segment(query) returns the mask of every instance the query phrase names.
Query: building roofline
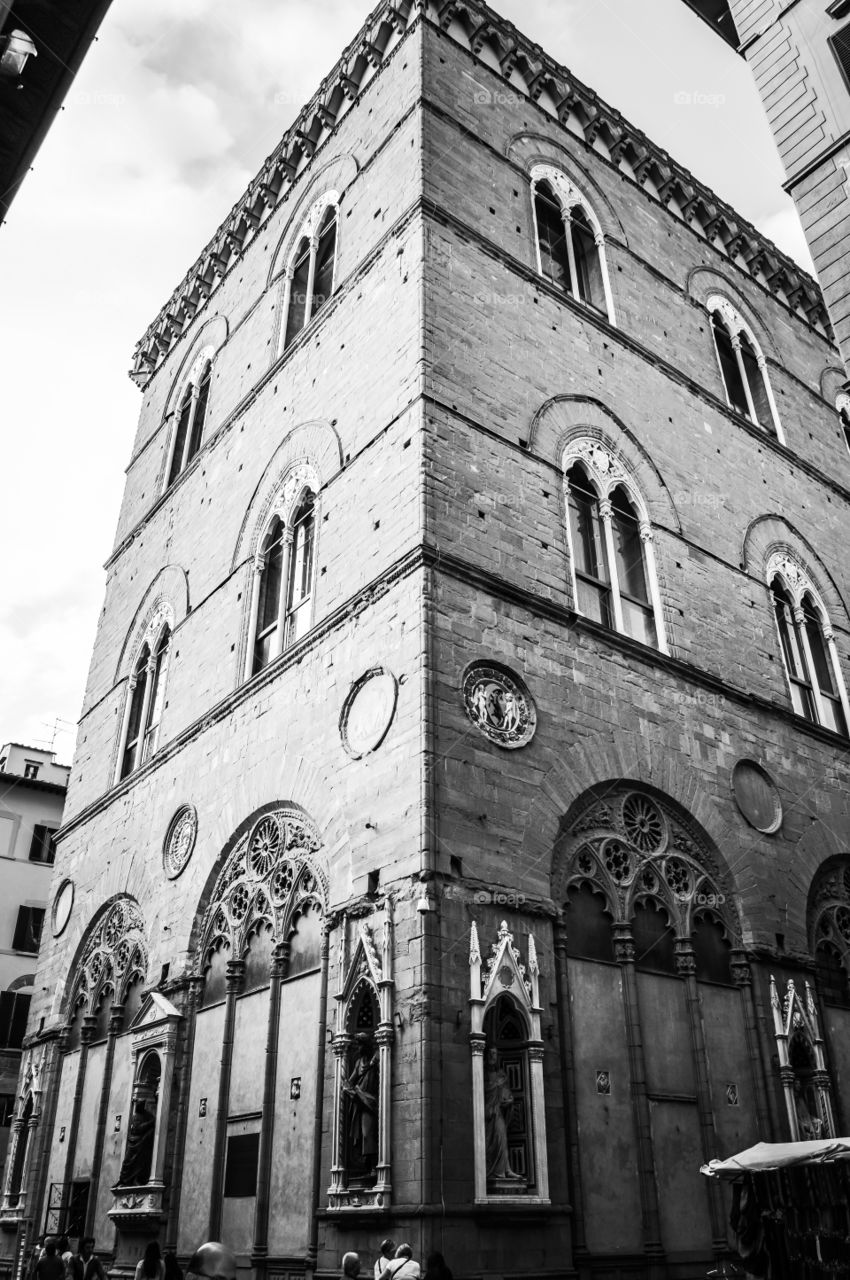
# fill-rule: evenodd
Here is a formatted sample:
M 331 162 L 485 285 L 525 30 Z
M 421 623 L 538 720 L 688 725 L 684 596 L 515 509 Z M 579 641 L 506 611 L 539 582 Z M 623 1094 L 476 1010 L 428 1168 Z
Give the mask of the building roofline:
M 504 79 L 516 72 L 525 81 L 528 97 L 536 102 L 547 89 L 563 127 L 571 115 L 579 119 L 587 144 L 592 146 L 603 132 L 613 158 L 627 157 L 638 186 L 650 179 L 666 207 L 675 198 L 685 221 L 702 226 L 705 236 L 721 244 L 727 254 L 754 275 L 761 274 L 772 292 L 783 288 L 793 310 L 801 306 L 810 323 L 819 325 L 831 339 L 831 327 L 818 283 L 779 248 L 587 86 L 481 0 L 381 0 L 311 100 L 305 106 L 137 344 L 130 377 L 144 389 L 264 225 L 305 174 L 310 173 L 312 156 L 335 132 L 340 103 L 358 98 L 370 68 L 377 72 L 397 46 L 392 35 L 404 36 L 424 17 L 446 33 L 455 19 L 464 27 L 472 54 L 477 55 L 488 40 L 496 49 Z
M 0 775 L 0 802 L 10 792 L 20 787 L 43 791 L 64 796 L 67 792 L 67 785 L 50 782 L 46 780 L 26 778 L 21 775 L 14 774 L 3 771 Z M 10 786 L 5 789 L 4 784 L 6 779 L 10 779 Z

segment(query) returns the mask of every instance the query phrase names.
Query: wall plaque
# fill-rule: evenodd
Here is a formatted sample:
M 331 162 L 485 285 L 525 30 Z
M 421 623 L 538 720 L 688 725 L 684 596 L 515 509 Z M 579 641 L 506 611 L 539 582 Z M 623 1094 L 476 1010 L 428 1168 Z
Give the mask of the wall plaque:
M 377 749 L 385 738 L 394 717 L 397 699 L 397 682 L 392 673 L 382 667 L 375 667 L 363 674 L 352 686 L 344 702 L 340 719 L 340 733 L 343 747 L 352 758 L 359 759 Z
M 193 851 L 197 832 L 197 814 L 193 806 L 185 805 L 177 810 L 169 825 L 163 848 L 163 866 L 167 877 L 172 880 L 179 876 L 187 864 Z
M 481 732 L 497 745 L 506 749 L 515 749 L 526 745 L 533 737 L 536 727 L 536 710 L 530 694 L 518 676 L 497 664 L 474 663 L 467 670 L 462 681 L 462 694 L 466 713 Z

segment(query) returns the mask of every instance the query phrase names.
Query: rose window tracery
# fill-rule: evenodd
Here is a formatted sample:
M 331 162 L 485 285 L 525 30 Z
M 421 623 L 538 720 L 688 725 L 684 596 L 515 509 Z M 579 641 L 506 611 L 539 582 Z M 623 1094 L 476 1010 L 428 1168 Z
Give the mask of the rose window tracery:
M 613 921 L 630 922 L 639 902 L 650 901 L 665 911 L 678 937 L 689 937 L 700 914 L 708 913 L 718 920 L 733 946 L 741 936 L 725 869 L 695 825 L 673 805 L 630 786 L 605 787 L 604 798 L 591 794 L 563 836 L 553 878 L 553 890 L 558 900 L 565 901 L 570 887 L 589 882 L 605 893 L 607 912 Z
M 850 974 L 850 855 L 838 855 L 825 862 L 814 878 L 810 891 L 807 912 L 810 949 L 819 965 L 831 955 L 833 964 L 837 966 L 835 977 L 842 989 L 840 995 L 842 1001 L 850 999 L 850 991 L 846 977 L 842 980 L 840 976 L 842 967 L 845 975 Z M 838 996 L 838 986 L 832 994 Z M 819 985 L 824 985 L 819 977 Z
M 86 943 L 78 969 L 74 977 L 67 1008 L 71 1017 L 82 1002 L 86 1013 L 93 1013 L 99 1005 L 102 994 L 109 984 L 114 983 L 113 999 L 116 1004 L 122 1004 L 130 984 L 147 978 L 148 956 L 144 933 L 144 921 L 137 905 L 131 898 L 123 898 L 113 903 L 94 926 Z
M 259 921 L 271 927 L 273 943 L 287 940 L 299 914 L 312 907 L 324 913 L 327 900 L 327 875 L 320 854 L 321 842 L 317 831 L 307 817 L 294 809 L 279 809 L 261 816 L 236 845 L 219 876 L 206 912 L 198 964 L 207 965 L 211 952 L 224 942 L 233 958 L 242 957 Z

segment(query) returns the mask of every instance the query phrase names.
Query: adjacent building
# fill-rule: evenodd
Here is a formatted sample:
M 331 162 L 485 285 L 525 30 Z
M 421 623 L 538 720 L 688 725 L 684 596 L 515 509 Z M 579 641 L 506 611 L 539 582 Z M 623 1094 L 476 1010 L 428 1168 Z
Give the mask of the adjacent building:
M 801 0 L 793 5 L 775 0 L 685 0 L 746 57 L 751 68 L 787 175 L 785 187 L 796 204 L 846 369 L 850 369 L 850 97 L 850 4 L 845 0 Z M 850 400 L 843 391 L 840 407 L 846 414 Z M 768 261 L 762 265 L 769 278 L 775 267 Z
M 343 1251 L 357 1249 L 368 1266 L 385 1235 L 443 1253 L 457 1276 L 697 1277 L 729 1256 L 728 1202 L 699 1166 L 756 1142 L 846 1133 L 850 1103 L 850 867 L 847 541 L 850 457 L 834 402 L 844 377 L 817 283 L 599 96 L 479 0 L 382 0 L 141 339 L 133 363 L 142 403 L 82 713 L 0 1200 L 7 1273 L 36 1232 L 86 1229 L 127 1276 L 152 1235 L 186 1259 L 202 1239 L 225 1239 L 256 1277 L 337 1275 Z
M 55 855 L 55 833 L 60 825 L 70 768 L 56 764 L 54 753 L 10 742 L 0 748 L 0 980 L 0 1160 L 5 1161 L 29 1008 L 34 991 L 36 963 Z

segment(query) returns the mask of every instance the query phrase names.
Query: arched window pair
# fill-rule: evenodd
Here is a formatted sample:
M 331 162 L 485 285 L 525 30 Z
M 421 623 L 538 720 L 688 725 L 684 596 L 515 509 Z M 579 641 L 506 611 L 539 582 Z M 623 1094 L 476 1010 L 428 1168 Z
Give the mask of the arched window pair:
M 333 292 L 335 273 L 338 219 L 338 195 L 332 191 L 316 202 L 307 217 L 288 261 L 284 277 L 283 318 L 278 355 L 285 351 L 298 334 L 310 323 L 324 306 Z
M 170 487 L 201 448 L 208 405 L 211 375 L 211 360 L 205 359 L 196 375 L 191 376 L 180 398 L 176 424 L 172 436 L 170 457 L 168 462 L 166 487 Z
M 767 371 L 766 360 L 746 322 L 727 299 L 717 296 L 708 299 L 707 305 L 727 401 L 732 408 L 784 442 L 782 430 Z
M 164 702 L 171 637 L 171 627 L 165 622 L 154 638 L 145 638 L 129 680 L 119 751 L 117 780 L 123 779 L 147 762 L 156 750 Z
M 578 301 L 598 311 L 614 324 L 613 306 L 604 248 L 604 237 L 596 216 L 581 194 L 564 174 L 552 167 L 541 165 L 532 170 L 532 190 L 538 254 L 538 268 L 541 274 Z
M 261 539 L 255 560 L 245 678 L 256 674 L 304 635 L 311 627 L 315 554 L 315 490 L 304 484 L 297 499 L 291 506 L 290 513 L 274 513 Z
M 575 607 L 584 616 L 668 653 L 658 588 L 651 528 L 638 498 L 613 456 L 596 441 L 583 441 L 571 446 L 565 459 L 565 477 L 569 543 Z
M 768 564 L 768 576 L 784 665 L 790 686 L 792 705 L 796 714 L 846 736 L 849 719 L 847 697 L 833 635 L 826 612 L 813 586 L 801 568 L 786 555 L 778 553 Z

